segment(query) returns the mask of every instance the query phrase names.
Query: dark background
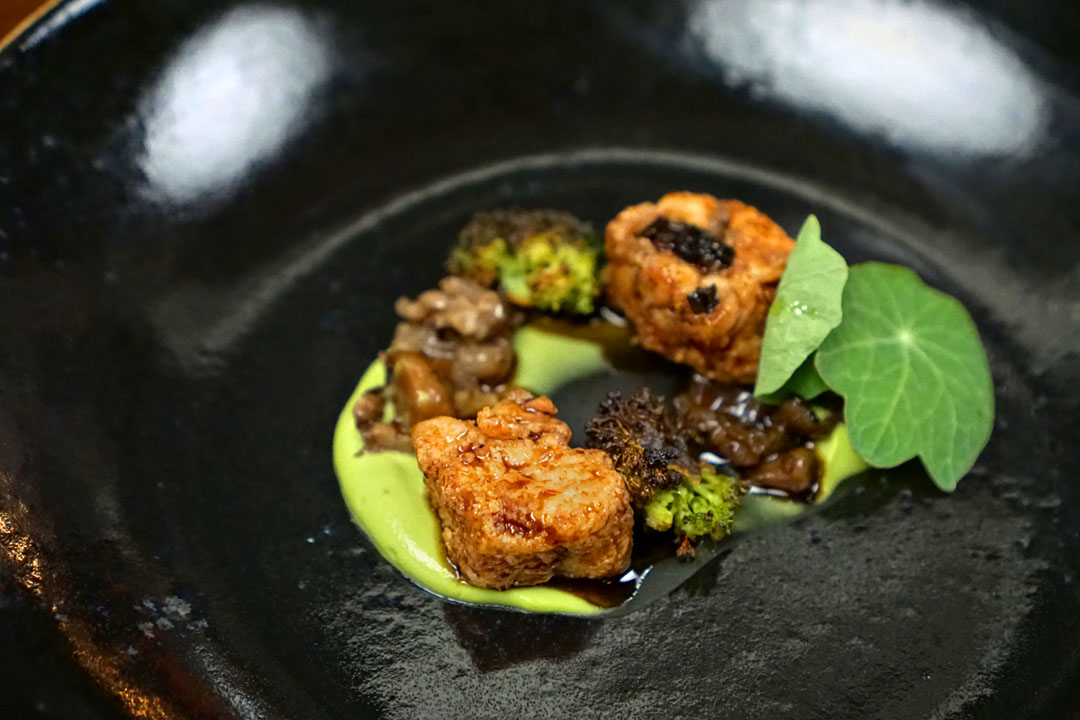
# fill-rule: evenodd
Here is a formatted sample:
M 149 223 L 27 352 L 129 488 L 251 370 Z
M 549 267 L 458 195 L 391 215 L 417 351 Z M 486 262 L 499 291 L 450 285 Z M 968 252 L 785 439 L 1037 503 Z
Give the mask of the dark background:
M 1080 9 L 1071 3 L 908 4 L 916 12 L 942 12 L 1000 44 L 1032 78 L 1044 121 L 1026 154 L 967 154 L 858 126 L 812 103 L 804 107 L 729 77 L 686 38 L 687 19 L 702 2 L 456 4 L 300 2 L 278 4 L 109 0 L 59 6 L 0 54 L 0 718 L 222 717 L 509 716 L 706 714 L 721 709 L 736 717 L 1079 717 L 1078 489 L 1077 370 L 1080 150 Z M 448 240 L 472 210 L 506 202 L 558 205 L 601 221 L 622 206 L 676 187 L 712 190 L 752 201 L 792 232 L 811 210 L 847 257 L 901 260 L 966 302 L 981 327 L 997 381 L 998 423 L 990 449 L 954 496 L 944 497 L 904 473 L 870 477 L 835 508 L 732 550 L 673 595 L 625 618 L 600 623 L 448 606 L 414 589 L 386 567 L 349 523 L 329 469 L 329 428 L 361 369 L 389 335 L 393 298 L 431 286 Z M 218 100 L 222 123 L 244 112 L 250 82 L 292 124 L 273 142 L 274 116 L 262 117 L 201 176 L 197 140 L 149 142 L 169 105 L 161 86 L 175 62 L 209 47 L 185 45 L 232 17 L 241 29 L 268 9 L 303 21 L 276 39 L 284 49 L 317 37 L 322 51 L 283 67 L 250 36 L 234 48 L 248 69 Z M 668 152 L 583 157 L 574 150 L 611 146 Z M 293 77 L 318 70 L 323 79 L 311 93 L 295 90 Z M 246 140 L 268 133 L 267 151 L 243 162 Z M 560 152 L 567 160 L 490 166 L 516 158 Z M 169 147 L 179 168 L 150 162 Z M 837 2 L 837 33 L 851 7 Z M 228 63 L 198 82 L 229 75 Z

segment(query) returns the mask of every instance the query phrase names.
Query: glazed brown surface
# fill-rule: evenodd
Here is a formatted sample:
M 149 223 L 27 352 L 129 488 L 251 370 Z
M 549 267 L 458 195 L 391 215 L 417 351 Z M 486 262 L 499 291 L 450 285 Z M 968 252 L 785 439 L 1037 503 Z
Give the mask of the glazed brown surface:
M 821 470 L 820 463 L 812 449 L 814 442 L 824 438 L 835 427 L 840 415 L 835 412 L 820 420 L 805 402 L 791 396 L 776 406 L 767 405 L 756 399 L 748 387 L 710 381 L 696 375 L 687 390 L 674 399 L 675 410 L 682 433 L 694 448 L 712 453 L 739 470 L 746 484 L 773 489 L 804 500 L 811 499 L 816 490 Z
M 500 403 L 481 411 L 475 423 L 442 416 L 416 424 L 412 433 L 418 461 L 424 473 L 430 500 L 440 520 L 447 555 L 468 582 L 481 587 L 498 588 L 542 583 L 553 577 L 606 578 L 627 569 L 632 545 L 633 515 L 624 482 L 607 455 L 600 451 L 569 448 L 570 428 L 555 417 L 556 407 L 547 397 L 534 398 L 523 390 L 514 390 Z
M 757 209 L 734 200 L 719 200 L 709 195 L 678 192 L 664 195 L 658 203 L 644 203 L 626 208 L 607 225 L 605 246 L 608 262 L 606 290 L 608 301 L 633 323 L 641 346 L 659 352 L 676 362 L 687 364 L 712 379 L 748 383 L 755 379 L 766 314 L 794 243 L 779 226 Z M 643 233 L 661 217 L 695 226 L 735 251 L 730 266 L 717 270 L 684 259 L 671 250 L 664 250 Z

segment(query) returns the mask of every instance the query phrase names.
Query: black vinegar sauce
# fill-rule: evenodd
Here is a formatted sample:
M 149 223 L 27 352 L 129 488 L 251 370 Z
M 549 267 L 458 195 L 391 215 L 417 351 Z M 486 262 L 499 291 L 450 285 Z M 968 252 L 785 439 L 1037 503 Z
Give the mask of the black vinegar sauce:
M 534 327 L 554 335 L 588 341 L 600 347 L 608 367 L 601 373 L 588 376 L 549 393 L 560 410 L 560 416 L 570 424 L 577 444 L 584 438 L 584 423 L 595 412 L 597 403 L 586 404 L 599 388 L 605 394 L 614 388 L 629 391 L 644 386 L 670 393 L 681 391 L 690 381 L 690 370 L 642 349 L 633 342 L 631 333 L 622 319 L 606 310 L 601 317 L 579 322 L 545 317 L 534 322 Z M 679 544 L 670 533 L 656 533 L 636 523 L 630 567 L 620 577 L 601 579 L 555 577 L 541 585 L 563 590 L 603 609 L 619 607 L 633 596 L 647 572 L 656 562 L 672 559 Z M 801 504 L 812 503 L 821 484 L 815 480 L 810 489 L 800 493 L 790 493 L 780 489 L 748 486 L 746 492 Z M 586 383 L 592 391 L 586 391 Z

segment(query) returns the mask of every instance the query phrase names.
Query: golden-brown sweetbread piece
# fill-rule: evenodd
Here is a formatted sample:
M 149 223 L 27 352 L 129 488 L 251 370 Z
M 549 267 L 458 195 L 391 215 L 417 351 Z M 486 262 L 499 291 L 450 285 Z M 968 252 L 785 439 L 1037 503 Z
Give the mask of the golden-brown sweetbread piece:
M 555 417 L 556 408 L 548 397 L 535 398 L 524 390 L 514 390 L 494 406 L 480 411 L 475 422 L 447 417 L 432 418 L 413 426 L 412 435 L 419 465 L 423 470 L 431 504 L 440 518 L 447 555 L 470 585 L 498 589 L 545 582 L 555 575 L 580 578 L 603 578 L 622 572 L 629 564 L 632 541 L 633 514 L 624 482 L 604 451 L 569 448 L 570 428 Z
M 640 344 L 715 380 L 751 383 L 755 379 L 766 315 L 794 242 L 776 223 L 755 208 L 735 200 L 720 200 L 706 194 L 680 192 L 665 194 L 658 203 L 645 203 L 624 208 L 607 226 L 605 247 L 607 256 L 606 292 L 609 304 L 621 311 L 634 326 Z M 692 241 L 671 250 L 671 237 L 680 231 Z M 723 245 L 709 246 L 709 236 Z

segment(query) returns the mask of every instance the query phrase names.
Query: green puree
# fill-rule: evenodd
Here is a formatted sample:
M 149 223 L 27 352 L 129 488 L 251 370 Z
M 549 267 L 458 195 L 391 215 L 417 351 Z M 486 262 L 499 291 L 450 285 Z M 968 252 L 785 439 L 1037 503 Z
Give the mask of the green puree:
M 469 603 L 507 606 L 529 611 L 595 615 L 604 609 L 570 592 L 552 587 L 538 586 L 498 591 L 473 587 L 460 579 L 445 557 L 437 519 L 427 502 L 423 477 L 413 456 L 402 452 L 361 453 L 363 441 L 353 422 L 352 407 L 361 394 L 386 382 L 385 366 L 378 360 L 367 369 L 339 417 L 334 436 L 334 464 L 345 500 L 355 522 L 363 529 L 384 558 L 417 584 L 440 596 Z M 597 373 L 608 367 L 603 341 L 549 331 L 530 325 L 518 331 L 513 340 L 519 360 L 515 383 L 538 394 L 549 394 L 568 382 Z M 817 446 L 826 468 L 818 501 L 827 497 L 841 481 L 867 467 L 851 448 L 844 425 Z M 762 495 L 747 495 L 735 515 L 735 534 L 778 522 L 804 511 L 803 505 Z

